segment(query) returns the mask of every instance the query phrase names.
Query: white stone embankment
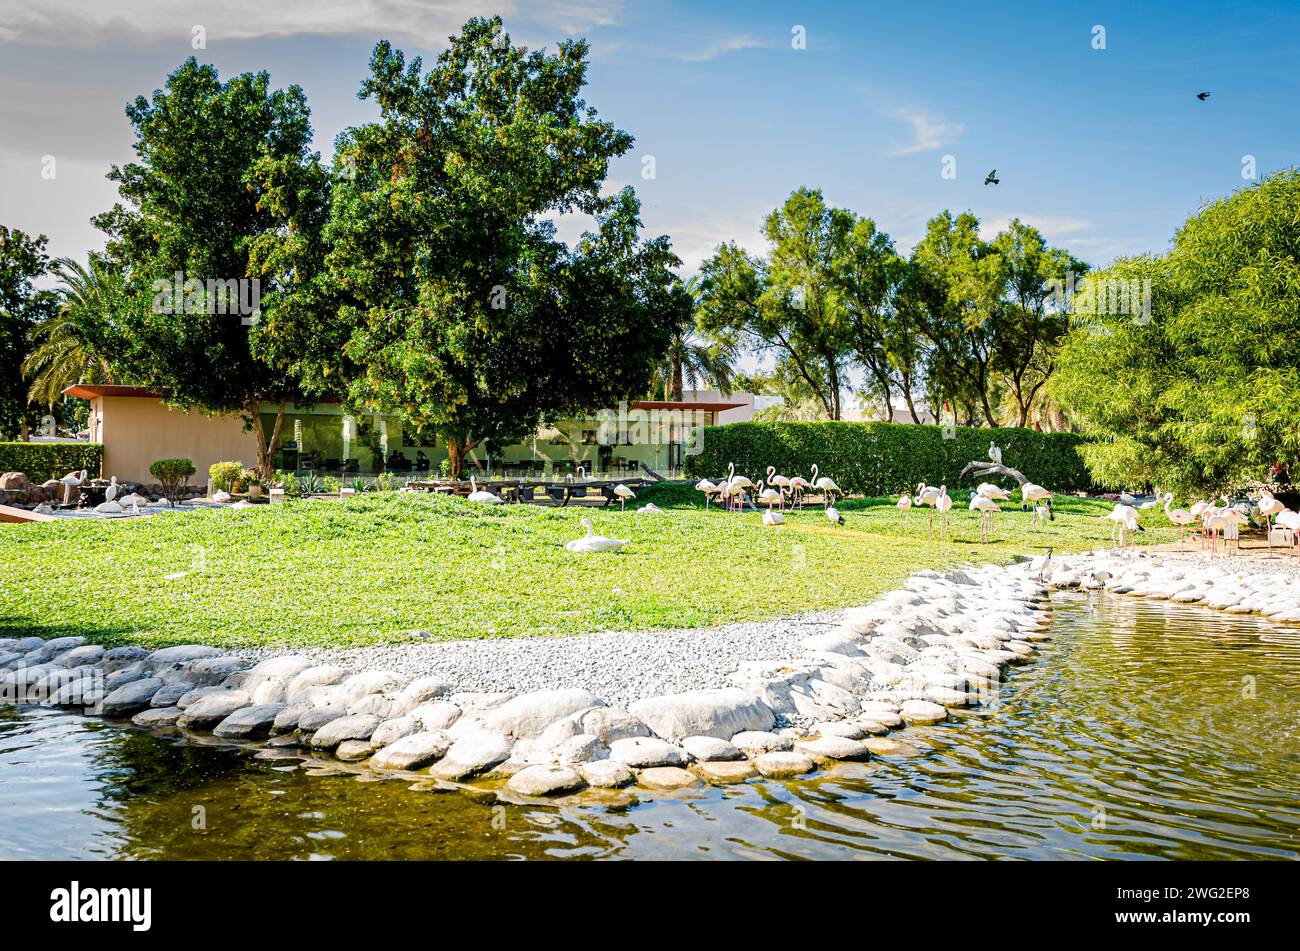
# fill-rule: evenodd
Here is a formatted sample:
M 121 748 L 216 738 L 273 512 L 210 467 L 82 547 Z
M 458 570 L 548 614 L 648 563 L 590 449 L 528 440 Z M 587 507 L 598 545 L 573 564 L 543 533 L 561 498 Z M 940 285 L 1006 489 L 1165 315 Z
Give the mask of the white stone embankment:
M 426 774 L 441 782 L 502 781 L 515 796 L 549 796 L 634 783 L 651 790 L 803 775 L 828 762 L 915 753 L 915 747 L 884 735 L 904 726 L 944 722 L 952 709 L 978 703 L 982 690 L 999 682 L 1007 666 L 1029 661 L 1046 634 L 1050 613 L 1045 586 L 1024 566 L 917 572 L 898 590 L 863 608 L 762 624 L 733 625 L 709 631 L 608 634 L 549 639 L 415 644 L 347 651 L 309 651 L 256 656 L 191 645 L 150 652 L 138 647 L 101 648 L 78 639 L 0 639 L 0 699 L 72 706 L 151 729 L 211 734 L 232 741 L 301 748 L 393 775 Z

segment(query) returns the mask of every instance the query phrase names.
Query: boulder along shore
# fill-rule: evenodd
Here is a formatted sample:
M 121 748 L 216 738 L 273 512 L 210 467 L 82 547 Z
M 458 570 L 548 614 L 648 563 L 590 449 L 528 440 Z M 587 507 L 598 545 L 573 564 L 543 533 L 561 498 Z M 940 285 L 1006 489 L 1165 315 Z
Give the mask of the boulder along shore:
M 804 775 L 833 762 L 918 753 L 894 730 L 946 721 L 954 709 L 980 704 L 998 690 L 1009 667 L 1030 662 L 1049 635 L 1050 587 L 1099 589 L 1300 621 L 1300 588 L 1295 567 L 1271 561 L 1220 563 L 1170 554 L 1098 552 L 1011 565 L 917 572 L 895 591 L 862 608 L 694 631 L 597 634 L 552 638 L 415 643 L 353 650 L 248 652 L 185 644 L 151 652 L 139 647 L 104 648 L 77 637 L 0 639 L 0 700 L 58 705 L 196 740 L 264 746 L 267 755 L 296 755 L 383 775 L 448 784 L 491 784 L 508 798 L 564 797 L 590 787 L 662 790 Z

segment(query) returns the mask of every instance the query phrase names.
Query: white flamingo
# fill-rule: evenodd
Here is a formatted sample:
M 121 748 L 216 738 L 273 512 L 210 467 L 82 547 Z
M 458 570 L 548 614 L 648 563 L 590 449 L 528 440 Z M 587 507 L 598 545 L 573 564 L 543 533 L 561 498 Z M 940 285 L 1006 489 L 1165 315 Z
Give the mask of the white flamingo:
M 466 499 L 471 502 L 487 504 L 491 505 L 502 504 L 503 500 L 493 493 L 487 490 L 478 490 L 475 477 L 472 473 L 470 477 L 471 485 L 471 492 Z
M 979 485 L 976 490 L 978 494 L 994 501 L 1005 501 L 1009 500 L 1011 496 L 1009 491 L 994 484 L 985 482 Z
M 842 496 L 844 493 L 833 480 L 825 476 L 818 477 L 819 469 L 817 464 L 813 464 L 811 468 L 812 470 L 812 483 L 814 487 L 822 491 L 824 495 L 831 497 L 831 501 L 833 501 L 833 496 L 838 495 Z
M 946 484 L 940 487 L 938 496 L 934 503 L 933 512 L 940 514 L 940 529 L 941 551 L 951 543 L 950 530 L 950 513 L 952 505 L 952 498 L 947 494 Z
M 587 553 L 618 552 L 629 542 L 625 539 L 617 539 L 596 535 L 589 519 L 584 517 L 580 523 L 586 530 L 585 537 L 564 543 L 565 549 L 572 552 Z
M 764 512 L 762 519 L 764 525 L 769 526 L 779 526 L 785 524 L 785 520 L 784 515 L 780 512 L 769 509 Z
M 620 504 L 620 511 L 624 511 L 624 507 L 627 500 L 636 498 L 635 493 L 625 485 L 620 483 L 613 488 L 613 493 L 619 498 Z
M 811 483 L 806 479 L 801 476 L 796 476 L 791 478 L 790 483 L 792 498 L 792 508 L 797 508 L 802 509 L 803 505 L 803 498 L 805 490 L 811 487 Z
M 1248 516 L 1243 512 L 1230 504 L 1225 494 L 1222 498 L 1223 504 L 1219 511 L 1219 515 L 1224 521 L 1223 535 L 1226 549 L 1228 540 L 1234 542 L 1236 548 L 1240 550 L 1240 527 L 1248 522 Z
M 63 505 L 66 506 L 69 504 L 70 493 L 73 488 L 79 488 L 86 480 L 88 476 L 88 470 L 84 469 L 79 473 L 73 472 L 66 475 L 59 480 L 65 487 L 64 500 Z
M 992 498 L 977 492 L 971 499 L 969 509 L 980 513 L 980 544 L 987 544 L 991 535 L 992 519 L 993 514 L 1001 510 Z
M 1099 517 L 1112 522 L 1111 537 L 1112 545 L 1116 540 L 1116 536 L 1118 532 L 1118 547 L 1125 547 L 1125 533 L 1128 532 L 1131 540 L 1131 534 L 1140 529 L 1137 510 L 1130 506 L 1117 502 L 1111 512 Z
M 639 515 L 663 515 L 668 514 L 661 508 L 654 503 L 650 502 L 635 511 Z
M 1266 533 L 1270 535 L 1270 548 L 1271 546 L 1271 538 L 1272 518 L 1278 515 L 1286 509 L 1285 505 L 1275 498 L 1269 489 L 1262 490 L 1258 506 L 1259 513 L 1265 517 L 1266 525 Z
M 1166 515 L 1172 523 L 1180 528 L 1180 549 L 1184 545 L 1187 528 L 1195 524 L 1198 518 L 1189 511 L 1184 509 L 1170 509 L 1174 497 L 1172 493 L 1166 493 L 1163 497 L 1163 505 Z
M 1285 534 L 1288 546 L 1295 546 L 1300 539 L 1300 513 L 1293 512 L 1288 509 L 1284 508 L 1281 512 L 1275 513 L 1274 524 L 1275 528 Z M 1296 553 L 1300 556 L 1300 547 L 1296 547 Z
M 923 481 L 917 484 L 917 492 L 913 502 L 918 505 L 924 505 L 930 507 L 929 528 L 929 536 L 933 538 L 934 518 L 934 507 L 940 495 L 940 491 L 937 487 L 927 486 Z
M 912 497 L 908 494 L 903 494 L 896 504 L 897 509 L 903 514 L 904 522 L 904 534 L 908 533 L 908 523 L 910 516 L 910 510 L 913 505 Z
M 777 474 L 774 466 L 767 466 L 767 484 L 776 488 L 782 494 L 781 508 L 784 509 L 785 494 L 792 489 L 792 481 L 790 478 Z
M 1031 527 L 1036 527 L 1041 520 L 1039 507 L 1036 503 L 1041 502 L 1045 503 L 1047 517 L 1052 519 L 1051 506 L 1054 497 L 1052 493 L 1044 487 L 1027 481 L 1021 487 L 1022 500 L 1034 507 L 1031 519 Z
M 769 486 L 765 487 L 764 481 L 760 480 L 756 486 L 755 500 L 759 503 L 766 503 L 769 509 L 774 505 L 780 503 L 783 509 L 784 496 L 784 492 L 774 489 Z
M 734 474 L 734 462 L 729 465 L 729 472 L 728 485 L 733 490 L 730 494 L 735 501 L 736 506 L 738 510 L 743 507 L 743 501 L 745 497 L 744 489 L 753 488 L 755 484 L 747 476 Z
M 703 478 L 693 486 L 697 491 L 704 492 L 707 512 L 711 498 L 721 492 L 721 486 Z

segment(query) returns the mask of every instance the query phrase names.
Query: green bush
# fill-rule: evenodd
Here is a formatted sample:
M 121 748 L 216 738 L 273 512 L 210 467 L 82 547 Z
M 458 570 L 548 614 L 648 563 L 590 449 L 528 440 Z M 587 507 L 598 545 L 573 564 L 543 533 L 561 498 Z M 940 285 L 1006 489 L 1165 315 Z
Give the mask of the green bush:
M 214 491 L 234 492 L 236 484 L 240 481 L 241 474 L 245 471 L 242 461 L 219 461 L 209 466 L 209 475 Z
M 867 422 L 748 422 L 705 427 L 700 453 L 686 458 L 686 472 L 692 478 L 726 476 L 729 463 L 735 463 L 736 472 L 756 480 L 766 477 L 767 466 L 775 466 L 779 475 L 809 477 L 814 462 L 846 492 L 874 496 L 891 495 L 914 489 L 918 482 L 960 489 L 984 480 L 1014 488 L 1014 480 L 1002 476 L 962 480 L 959 473 L 970 460 L 987 460 L 990 441 L 1001 447 L 1003 464 L 1021 471 L 1028 479 L 1058 493 L 1095 488 L 1078 450 L 1087 438 L 1078 434 L 1037 432 L 1026 428 L 977 428 Z
M 94 478 L 100 474 L 103 452 L 103 444 L 69 443 L 0 442 L 0 472 L 23 472 L 31 482 L 39 484 L 52 478 L 59 478 L 70 472 L 79 472 L 84 469 Z
M 188 457 L 158 460 L 150 464 L 149 469 L 150 474 L 159 481 L 167 498 L 174 502 L 179 500 L 180 490 L 196 472 L 193 462 Z

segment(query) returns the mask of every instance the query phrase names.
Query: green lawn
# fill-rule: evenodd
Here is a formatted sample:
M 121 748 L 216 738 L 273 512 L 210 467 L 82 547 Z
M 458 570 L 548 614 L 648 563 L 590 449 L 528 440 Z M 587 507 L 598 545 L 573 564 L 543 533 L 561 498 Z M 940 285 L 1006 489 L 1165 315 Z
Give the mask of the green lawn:
M 892 500 L 847 501 L 841 507 L 848 525 L 833 527 L 818 508 L 791 515 L 785 528 L 765 528 L 757 514 L 704 513 L 693 495 L 668 487 L 654 493 L 667 516 L 637 516 L 633 512 L 505 506 L 490 508 L 446 499 L 390 493 L 360 496 L 348 501 L 297 501 L 245 511 L 214 511 L 115 521 L 76 521 L 0 526 L 0 636 L 80 634 L 101 642 L 158 645 L 193 641 L 222 645 L 345 646 L 408 640 L 411 629 L 425 629 L 438 638 L 557 635 L 603 630 L 697 626 L 862 603 L 891 588 L 915 568 L 967 561 L 1008 561 L 1016 554 L 1077 550 L 1107 543 L 1109 523 L 1095 517 L 1111 508 L 1103 501 L 1062 499 L 1054 523 L 1031 533 L 1028 514 L 1010 510 L 997 517 L 994 544 L 978 546 L 977 516 L 962 507 L 953 513 L 954 552 L 946 556 L 926 536 L 926 510 L 914 510 L 907 538 Z M 579 555 L 563 550 L 563 542 L 579 535 L 582 515 L 590 515 L 598 533 L 632 540 L 618 555 Z M 1159 511 L 1143 512 L 1146 544 L 1176 538 Z

